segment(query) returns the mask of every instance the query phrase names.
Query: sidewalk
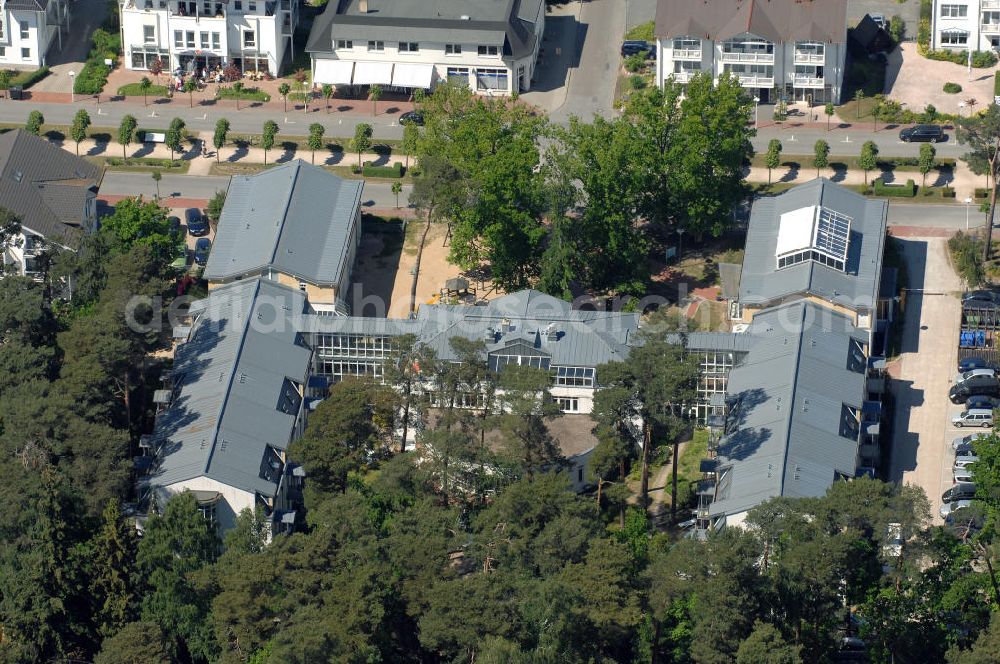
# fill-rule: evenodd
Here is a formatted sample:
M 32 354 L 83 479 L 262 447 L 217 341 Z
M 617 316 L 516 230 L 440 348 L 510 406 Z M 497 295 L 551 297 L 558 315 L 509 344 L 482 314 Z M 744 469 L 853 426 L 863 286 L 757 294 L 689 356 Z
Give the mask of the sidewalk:
M 983 186 L 983 178 L 974 174 L 960 164 L 949 173 L 932 170 L 927 176 L 927 186 L 950 186 L 956 189 L 956 202 L 960 203 L 967 197 L 973 197 L 975 188 Z M 817 170 L 804 162 L 800 168 L 784 166 L 771 170 L 770 183 L 803 183 L 817 178 Z M 840 184 L 861 185 L 865 183 L 864 171 L 857 169 L 840 169 L 826 168 L 820 170 L 820 175 Z M 867 180 L 869 185 L 873 179 L 884 176 L 887 183 L 903 183 L 912 178 L 919 186 L 923 179 L 921 174 L 914 170 L 883 171 L 879 169 L 869 171 Z M 768 170 L 764 167 L 752 167 L 745 170 L 745 176 L 750 183 L 768 183 Z M 830 157 L 835 162 L 836 158 Z

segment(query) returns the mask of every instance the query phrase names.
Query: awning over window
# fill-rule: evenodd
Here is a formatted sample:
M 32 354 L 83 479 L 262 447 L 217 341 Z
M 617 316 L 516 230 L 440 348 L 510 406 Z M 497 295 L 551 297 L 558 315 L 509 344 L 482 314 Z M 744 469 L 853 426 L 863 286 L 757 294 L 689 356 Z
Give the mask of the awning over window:
M 410 88 L 430 88 L 434 70 L 434 64 L 398 63 L 394 69 L 392 83 L 393 86 Z
M 350 85 L 352 81 L 352 77 L 354 70 L 354 63 L 349 61 L 324 59 L 317 59 L 315 63 L 315 71 L 314 82 L 318 84 L 345 85 Z
M 370 85 L 374 84 L 385 85 L 391 85 L 392 79 L 393 63 L 369 62 L 358 62 L 355 66 L 354 78 L 353 83 L 356 85 Z

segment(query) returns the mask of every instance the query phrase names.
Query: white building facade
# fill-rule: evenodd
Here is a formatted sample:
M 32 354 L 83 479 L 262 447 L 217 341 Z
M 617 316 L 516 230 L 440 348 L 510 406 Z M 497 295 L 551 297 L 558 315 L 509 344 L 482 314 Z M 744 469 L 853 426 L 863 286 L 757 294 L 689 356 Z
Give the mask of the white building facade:
M 212 0 L 124 0 L 122 7 L 122 39 L 126 69 L 148 70 L 152 62 L 159 59 L 164 71 L 182 70 L 187 72 L 232 64 L 244 71 L 264 71 L 277 74 L 286 54 L 292 56 L 292 38 L 298 19 L 298 0 L 230 0 L 223 2 Z
M 981 50 L 1000 49 L 1000 0 L 935 0 L 932 15 L 932 49 L 968 50 Z
M 504 95 L 528 91 L 531 87 L 544 29 L 545 4 L 539 0 L 510 0 L 459 2 L 452 0 L 437 0 L 424 4 L 394 3 L 387 0 L 343 0 L 330 2 L 325 13 L 316 20 L 306 49 L 311 53 L 314 83 L 350 87 L 377 85 L 407 91 L 418 89 L 430 90 L 443 81 L 454 81 L 468 86 L 477 93 Z
M 697 73 L 710 72 L 716 81 L 724 72 L 736 75 L 744 87 L 762 103 L 773 103 L 779 99 L 820 103 L 840 101 L 846 60 L 846 4 L 840 0 L 829 0 L 829 4 L 780 0 L 764 3 L 754 0 L 738 6 L 734 18 L 732 4 L 711 0 L 695 3 L 684 0 L 660 0 L 657 12 L 657 80 L 659 85 L 671 77 L 682 85 Z
M 0 3 L 0 64 L 5 66 L 38 67 L 47 64 L 47 52 L 54 47 L 61 50 L 69 20 L 69 6 L 67 0 L 15 0 Z

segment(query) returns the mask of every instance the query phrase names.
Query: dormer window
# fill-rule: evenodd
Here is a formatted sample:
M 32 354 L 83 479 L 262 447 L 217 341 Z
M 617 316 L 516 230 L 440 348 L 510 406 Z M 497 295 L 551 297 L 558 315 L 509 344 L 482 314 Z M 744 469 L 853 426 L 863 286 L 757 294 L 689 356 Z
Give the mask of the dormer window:
M 372 52 L 379 53 L 384 52 L 384 41 L 378 40 L 369 40 L 367 43 L 367 48 L 368 52 Z
M 399 42 L 398 49 L 399 53 L 415 53 L 419 52 L 419 44 L 416 42 Z
M 850 233 L 851 219 L 845 215 L 821 206 L 809 206 L 781 214 L 776 250 L 777 269 L 782 269 L 809 260 L 828 266 L 842 272 L 846 271 L 846 265 Z
M 290 380 L 286 378 L 283 383 L 277 406 L 277 410 L 286 414 L 294 416 L 298 414 L 302 398 L 296 385 Z
M 353 49 L 353 41 L 351 40 L 337 39 L 335 48 L 338 50 L 348 50 Z
M 459 44 L 446 44 L 445 49 L 446 55 L 458 55 L 462 53 L 462 46 Z
M 497 56 L 499 53 L 499 47 L 494 45 L 479 45 L 478 50 L 478 55 L 483 56 Z

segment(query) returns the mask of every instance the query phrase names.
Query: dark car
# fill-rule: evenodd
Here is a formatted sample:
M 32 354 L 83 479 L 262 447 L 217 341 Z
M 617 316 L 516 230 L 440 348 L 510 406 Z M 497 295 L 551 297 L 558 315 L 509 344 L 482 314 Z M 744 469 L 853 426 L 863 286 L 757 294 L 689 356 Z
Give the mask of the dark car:
M 399 119 L 400 124 L 412 123 L 418 126 L 424 126 L 424 119 L 422 113 L 418 111 L 409 111 L 402 114 Z
M 194 260 L 197 265 L 204 266 L 207 262 L 211 250 L 212 242 L 207 238 L 200 238 L 195 242 L 194 256 Z
M 899 139 L 904 142 L 940 142 L 945 140 L 945 135 L 942 128 L 937 125 L 916 125 L 916 126 L 902 129 L 899 134 Z
M 963 306 L 978 305 L 979 303 L 1000 304 L 1000 293 L 990 290 L 975 290 L 964 293 L 962 297 Z
M 975 497 L 976 489 L 976 485 L 971 482 L 958 482 L 948 489 L 942 494 L 942 502 L 949 503 L 956 500 L 967 500 Z
M 958 372 L 963 373 L 975 369 L 983 368 L 996 369 L 995 365 L 982 357 L 974 356 L 970 356 L 959 361 L 958 368 Z
M 1000 383 L 995 375 L 977 375 L 951 387 L 949 391 L 949 398 L 953 404 L 961 403 L 973 396 L 979 396 L 1000 397 Z
M 621 49 L 621 56 L 626 57 L 637 54 L 641 52 L 645 52 L 648 54 L 654 52 L 654 49 L 652 45 L 645 41 L 639 40 L 627 40 L 623 42 Z
M 1000 399 L 983 395 L 973 395 L 966 400 L 965 405 L 965 409 L 985 409 L 992 410 L 1000 406 Z
M 206 236 L 209 232 L 209 225 L 207 220 L 197 208 L 189 208 L 186 212 L 186 221 L 188 229 L 188 233 L 192 236 L 197 237 Z

